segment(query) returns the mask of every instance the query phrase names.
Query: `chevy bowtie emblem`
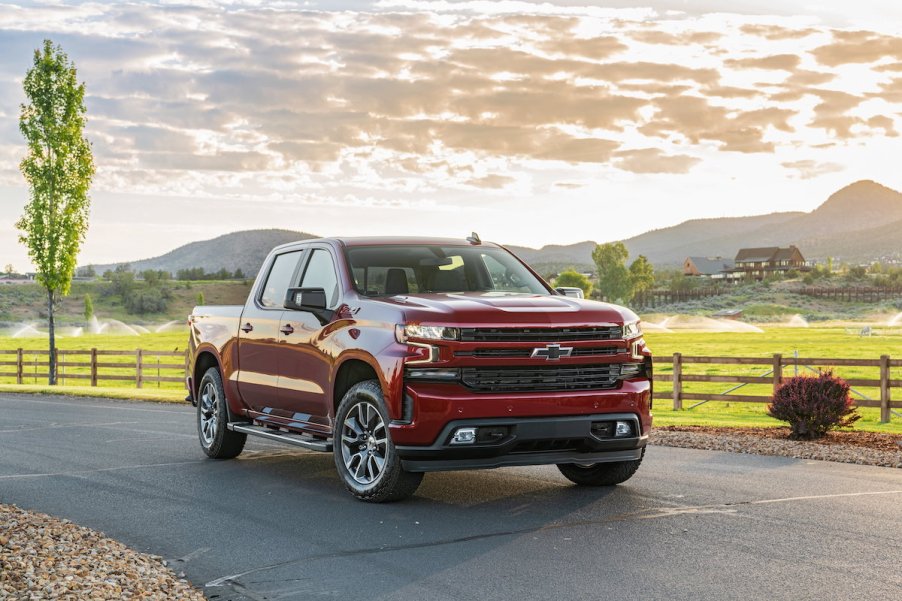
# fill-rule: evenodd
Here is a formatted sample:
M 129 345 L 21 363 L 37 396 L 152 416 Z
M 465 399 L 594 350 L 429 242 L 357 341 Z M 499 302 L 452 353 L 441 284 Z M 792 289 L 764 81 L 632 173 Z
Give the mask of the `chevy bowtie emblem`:
M 550 361 L 558 360 L 563 357 L 570 357 L 573 350 L 573 347 L 562 347 L 558 344 L 550 344 L 543 348 L 537 348 L 532 351 L 531 358 L 544 358 Z

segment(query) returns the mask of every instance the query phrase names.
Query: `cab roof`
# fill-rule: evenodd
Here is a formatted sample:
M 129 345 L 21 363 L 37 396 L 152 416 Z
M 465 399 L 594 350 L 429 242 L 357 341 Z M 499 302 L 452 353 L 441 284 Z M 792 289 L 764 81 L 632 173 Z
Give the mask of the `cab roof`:
M 494 243 L 483 241 L 479 244 L 471 244 L 467 239 L 430 237 L 379 236 L 381 237 L 334 237 L 299 240 L 281 246 L 289 246 L 298 244 L 317 243 L 332 243 L 347 247 L 370 246 L 415 245 L 469 246 L 486 246 L 497 247 Z

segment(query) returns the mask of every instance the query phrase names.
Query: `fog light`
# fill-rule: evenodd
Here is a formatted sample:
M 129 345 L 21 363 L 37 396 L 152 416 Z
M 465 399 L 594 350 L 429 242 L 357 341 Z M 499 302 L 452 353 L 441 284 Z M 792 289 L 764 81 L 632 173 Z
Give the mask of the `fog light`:
M 632 436 L 633 432 L 632 425 L 628 422 L 621 421 L 617 421 L 615 428 L 615 437 L 627 437 Z
M 473 427 L 468 427 L 466 428 L 458 428 L 454 433 L 452 437 L 451 444 L 473 444 L 476 439 L 477 428 Z

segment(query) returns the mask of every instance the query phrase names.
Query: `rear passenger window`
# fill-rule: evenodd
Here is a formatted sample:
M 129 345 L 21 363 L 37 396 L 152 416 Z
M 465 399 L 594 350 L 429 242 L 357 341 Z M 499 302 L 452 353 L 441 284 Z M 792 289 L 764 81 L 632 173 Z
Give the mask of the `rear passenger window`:
M 259 301 L 262 306 L 269 308 L 279 308 L 283 307 L 291 279 L 297 266 L 302 251 L 293 251 L 277 256 L 267 276 Z

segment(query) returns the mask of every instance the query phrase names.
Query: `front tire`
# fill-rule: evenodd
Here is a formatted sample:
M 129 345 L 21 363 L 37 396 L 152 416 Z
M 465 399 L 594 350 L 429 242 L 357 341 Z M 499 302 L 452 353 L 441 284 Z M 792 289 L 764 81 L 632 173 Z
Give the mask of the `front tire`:
M 581 486 L 612 486 L 620 484 L 626 481 L 635 474 L 639 467 L 645 452 L 644 447 L 640 459 L 633 461 L 598 463 L 587 466 L 576 464 L 557 464 L 558 468 L 563 475 L 572 482 Z
M 423 474 L 404 471 L 388 430 L 389 416 L 384 401 L 382 390 L 378 380 L 368 380 L 356 384 L 350 388 L 341 401 L 336 412 L 333 452 L 337 470 L 346 488 L 358 499 L 370 502 L 390 502 L 407 498 L 415 492 L 423 478 Z
M 207 456 L 217 459 L 230 459 L 239 455 L 243 450 L 247 436 L 244 434 L 228 430 L 229 414 L 228 407 L 220 374 L 216 367 L 211 367 L 205 373 L 198 388 L 197 417 L 197 429 L 201 446 Z

